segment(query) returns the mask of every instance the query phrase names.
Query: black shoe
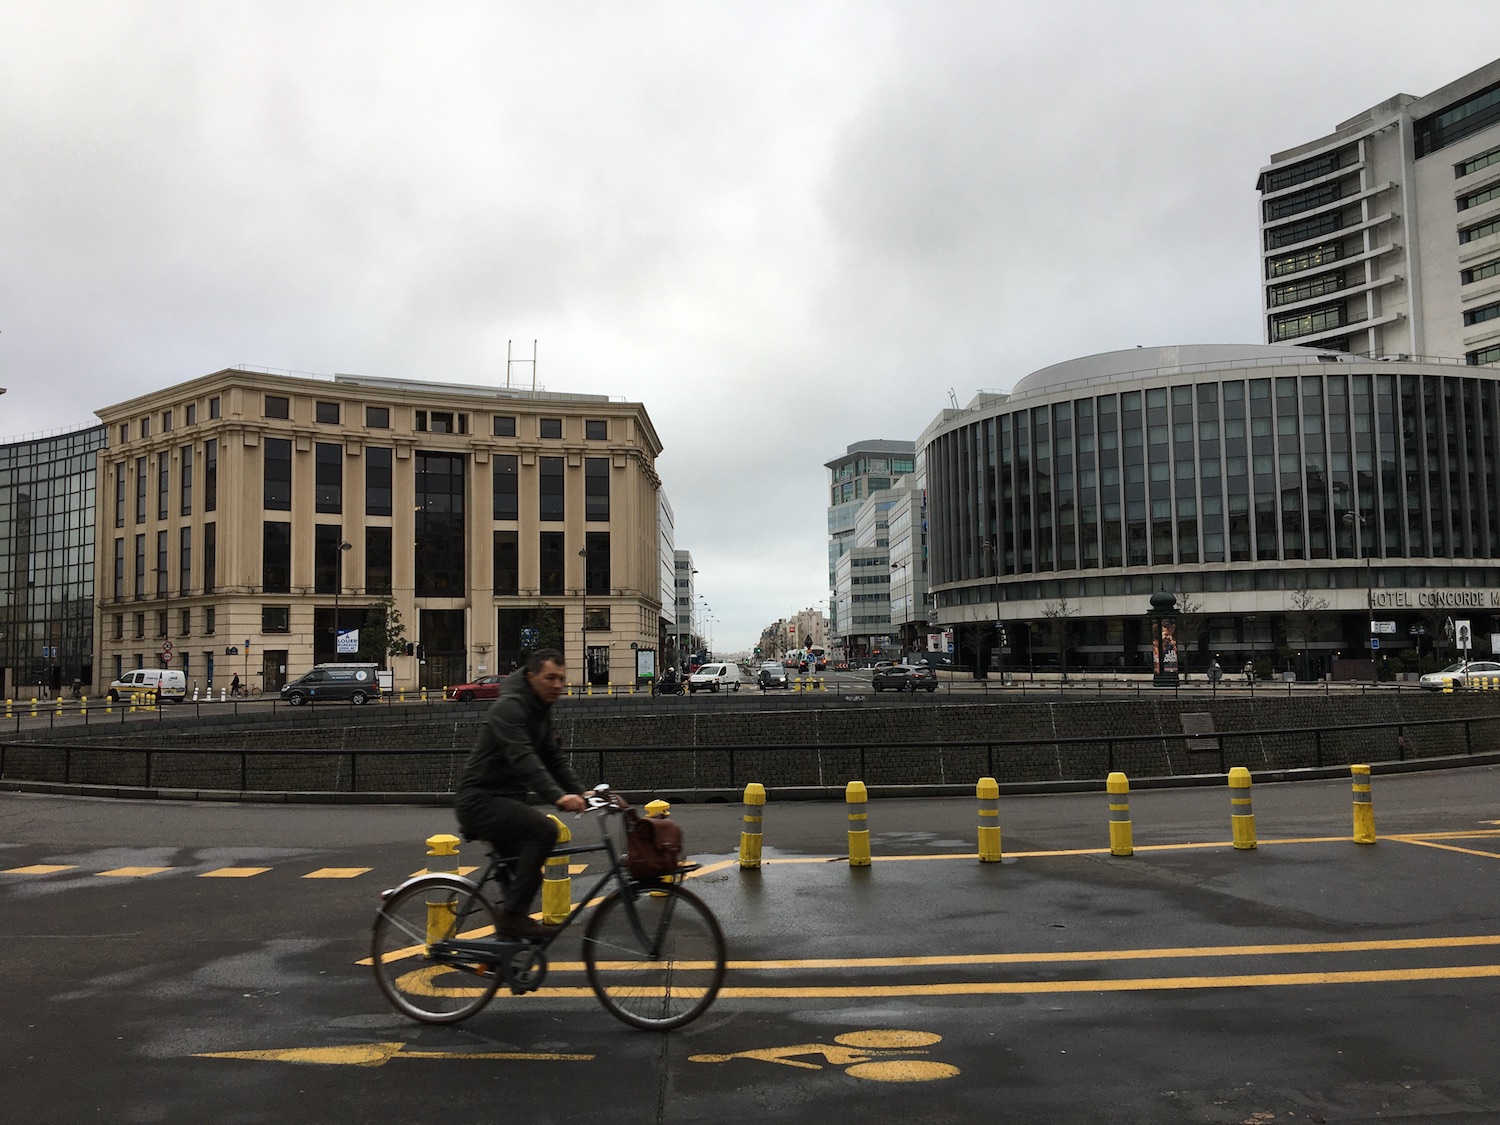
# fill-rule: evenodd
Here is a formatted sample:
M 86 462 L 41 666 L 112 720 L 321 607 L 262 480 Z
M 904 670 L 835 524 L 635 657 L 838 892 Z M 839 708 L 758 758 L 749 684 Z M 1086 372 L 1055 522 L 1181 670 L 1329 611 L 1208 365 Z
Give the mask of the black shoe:
M 526 914 L 508 911 L 501 914 L 501 921 L 497 933 L 503 937 L 520 938 L 538 940 L 548 938 L 558 931 L 559 926 L 537 922 Z

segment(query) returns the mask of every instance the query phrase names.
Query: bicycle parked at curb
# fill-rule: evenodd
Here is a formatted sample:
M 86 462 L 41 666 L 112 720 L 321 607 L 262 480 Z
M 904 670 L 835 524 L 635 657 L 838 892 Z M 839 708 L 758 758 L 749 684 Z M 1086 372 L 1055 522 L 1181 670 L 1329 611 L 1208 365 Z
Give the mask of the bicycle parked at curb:
M 610 866 L 550 936 L 536 940 L 497 937 L 502 897 L 514 861 L 492 852 L 478 881 L 455 874 L 422 873 L 383 893 L 372 930 L 371 962 L 378 986 L 395 1009 L 424 1023 L 456 1023 L 482 1010 L 503 983 L 516 995 L 539 990 L 549 972 L 547 949 L 587 910 L 591 912 L 582 936 L 582 965 L 591 988 L 605 1009 L 634 1028 L 665 1031 L 686 1025 L 709 1008 L 723 983 L 727 952 L 721 928 L 707 904 L 679 883 L 697 864 L 682 864 L 673 875 L 648 879 L 633 878 L 623 862 L 623 847 L 610 828 L 627 806 L 602 783 L 586 796 L 586 812 L 595 814 L 600 842 L 557 846 L 552 856 L 602 852 Z

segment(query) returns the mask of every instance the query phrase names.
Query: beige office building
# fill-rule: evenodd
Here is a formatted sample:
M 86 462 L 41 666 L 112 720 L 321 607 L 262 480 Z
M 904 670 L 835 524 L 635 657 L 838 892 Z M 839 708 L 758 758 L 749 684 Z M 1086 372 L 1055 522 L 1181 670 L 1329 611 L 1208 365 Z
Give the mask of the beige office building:
M 1333 133 L 1275 155 L 1259 175 L 1263 311 L 1266 343 L 1306 345 L 1382 358 L 1438 357 L 1479 365 L 1500 364 L 1500 63 L 1499 59 L 1423 97 L 1400 94 L 1340 124 Z
M 98 464 L 95 637 L 100 675 L 105 684 L 121 670 L 167 664 L 185 670 L 190 688 L 227 687 L 233 675 L 269 692 L 320 661 L 373 660 L 389 665 L 396 688 L 437 687 L 511 669 L 531 648 L 561 647 L 574 683 L 631 683 L 639 650 L 660 653 L 664 635 L 655 462 L 662 446 L 643 405 L 597 396 L 348 376 L 329 379 L 229 369 L 96 411 L 108 433 Z M 375 651 L 397 612 L 412 654 Z

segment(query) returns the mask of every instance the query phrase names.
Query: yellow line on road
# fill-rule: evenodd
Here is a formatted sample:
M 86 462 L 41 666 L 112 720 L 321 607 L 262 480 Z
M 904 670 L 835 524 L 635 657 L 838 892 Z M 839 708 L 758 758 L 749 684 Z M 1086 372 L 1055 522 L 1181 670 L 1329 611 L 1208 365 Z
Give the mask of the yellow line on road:
M 1395 836 L 1385 838 L 1404 843 L 1441 850 L 1482 857 L 1500 859 L 1500 853 L 1454 846 L 1414 837 Z

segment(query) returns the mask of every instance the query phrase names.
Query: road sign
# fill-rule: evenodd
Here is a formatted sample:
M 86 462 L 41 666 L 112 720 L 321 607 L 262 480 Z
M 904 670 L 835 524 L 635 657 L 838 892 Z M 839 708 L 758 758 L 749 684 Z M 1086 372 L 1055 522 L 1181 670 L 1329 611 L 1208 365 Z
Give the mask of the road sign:
M 1371 632 L 1382 634 L 1394 634 L 1396 631 L 1396 623 L 1393 621 L 1371 621 Z
M 1372 636 L 1370 646 L 1372 650 L 1379 650 L 1380 646 L 1380 640 L 1378 636 Z
M 1467 619 L 1461 619 L 1454 622 L 1455 634 L 1455 640 L 1457 647 L 1466 650 L 1471 649 L 1471 622 Z
M 170 663 L 173 658 L 173 644 L 169 639 L 162 642 L 161 653 L 161 657 L 165 663 Z

